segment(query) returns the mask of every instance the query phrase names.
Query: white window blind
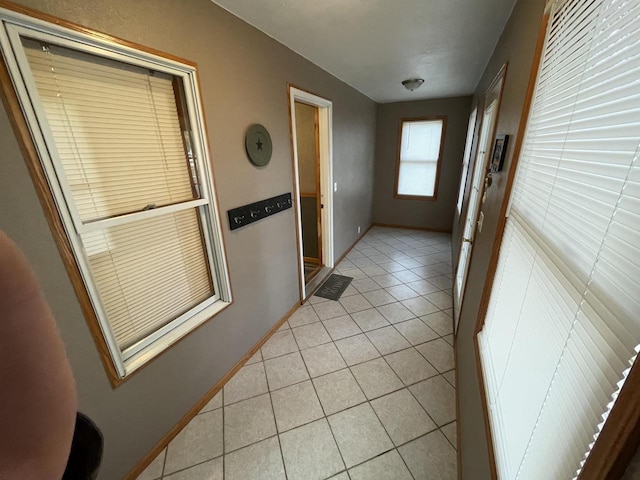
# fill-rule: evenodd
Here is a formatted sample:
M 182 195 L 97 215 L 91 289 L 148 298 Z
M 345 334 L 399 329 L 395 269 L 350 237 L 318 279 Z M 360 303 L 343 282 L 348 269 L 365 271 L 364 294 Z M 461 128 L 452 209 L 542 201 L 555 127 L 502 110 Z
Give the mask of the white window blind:
M 463 158 L 462 170 L 457 203 L 457 211 L 459 215 L 462 211 L 462 209 L 467 178 L 469 168 L 470 164 L 471 154 L 475 130 L 477 115 L 477 106 L 472 112 L 470 116 L 467 133 Z
M 57 159 L 70 190 L 70 199 L 83 224 L 92 224 L 95 229 L 80 233 L 102 308 L 119 346 L 123 351 L 214 295 L 214 291 L 197 211 L 185 202 L 194 199 L 197 191 L 184 141 L 172 76 L 65 48 L 31 40 L 23 40 L 27 57 L 52 136 Z M 101 220 L 151 209 L 182 203 L 184 208 L 142 220 L 132 219 L 123 224 L 101 227 Z
M 1 43 L 21 98 L 42 162 L 88 292 L 117 371 L 123 378 L 228 304 L 230 295 L 218 220 L 213 203 L 200 108 L 196 96 L 197 86 L 193 67 L 142 52 L 118 51 L 118 46 L 97 44 L 94 39 L 52 27 L 54 34 L 28 28 L 22 18 L 18 26 L 2 16 L 10 47 Z
M 569 0 L 553 8 L 528 122 L 485 324 L 479 339 L 498 469 L 500 479 L 568 479 L 577 476 L 637 355 L 640 338 L 640 126 L 640 2 L 613 0 Z
M 401 141 L 397 185 L 397 194 L 401 195 L 430 197 L 435 196 L 438 165 L 441 152 L 441 141 L 443 133 L 444 119 L 435 120 L 403 121 L 401 129 Z
M 83 222 L 139 211 L 150 205 L 160 206 L 193 199 L 194 195 L 188 168 L 171 76 L 68 49 L 26 40 L 25 49 L 55 143 L 58 158 L 62 165 L 79 215 Z

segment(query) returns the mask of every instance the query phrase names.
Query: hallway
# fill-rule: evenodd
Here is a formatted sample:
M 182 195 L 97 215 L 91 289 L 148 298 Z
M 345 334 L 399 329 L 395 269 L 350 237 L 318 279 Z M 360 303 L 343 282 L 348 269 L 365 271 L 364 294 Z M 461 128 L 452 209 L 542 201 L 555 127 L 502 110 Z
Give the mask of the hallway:
M 169 445 L 138 478 L 146 480 L 165 479 L 179 480 L 212 479 L 242 480 L 299 479 L 308 480 L 334 478 L 339 480 L 412 479 L 456 479 L 456 420 L 451 297 L 452 272 L 449 234 L 390 228 L 373 227 L 336 268 L 336 272 L 354 279 L 338 302 L 314 296 L 287 321 Z

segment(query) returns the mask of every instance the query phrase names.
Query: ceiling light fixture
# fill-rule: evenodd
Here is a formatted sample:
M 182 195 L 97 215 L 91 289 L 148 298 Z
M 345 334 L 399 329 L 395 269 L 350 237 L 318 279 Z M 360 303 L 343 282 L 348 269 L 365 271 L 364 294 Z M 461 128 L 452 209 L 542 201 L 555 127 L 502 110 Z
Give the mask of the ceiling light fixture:
M 409 91 L 413 91 L 417 89 L 424 83 L 424 79 L 419 78 L 416 78 L 412 79 L 408 79 L 401 82 L 404 87 Z

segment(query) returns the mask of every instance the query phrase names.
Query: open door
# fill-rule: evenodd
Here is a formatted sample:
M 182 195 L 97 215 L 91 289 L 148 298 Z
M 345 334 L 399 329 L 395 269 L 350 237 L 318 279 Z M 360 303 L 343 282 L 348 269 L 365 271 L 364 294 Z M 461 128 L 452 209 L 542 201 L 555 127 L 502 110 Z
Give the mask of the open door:
M 296 129 L 295 142 L 298 159 L 298 171 L 299 199 L 301 214 L 301 222 L 305 285 L 308 285 L 313 278 L 323 267 L 322 250 L 322 232 L 321 211 L 323 207 L 321 200 L 320 175 L 320 155 L 318 117 L 318 107 L 295 101 L 295 115 Z
M 485 107 L 481 124 L 480 133 L 468 202 L 468 206 L 464 220 L 464 229 L 454 281 L 454 327 L 456 332 L 465 289 L 472 254 L 475 237 L 479 230 L 478 225 L 487 182 L 487 175 L 489 171 L 489 163 L 502 92 L 506 68 L 505 64 L 485 94 Z
M 301 301 L 320 284 L 330 272 L 333 265 L 333 231 L 332 200 L 333 188 L 331 152 L 332 102 L 316 95 L 289 85 L 289 105 L 291 116 L 291 139 L 294 180 L 294 195 L 296 214 L 296 233 L 298 241 L 300 292 Z

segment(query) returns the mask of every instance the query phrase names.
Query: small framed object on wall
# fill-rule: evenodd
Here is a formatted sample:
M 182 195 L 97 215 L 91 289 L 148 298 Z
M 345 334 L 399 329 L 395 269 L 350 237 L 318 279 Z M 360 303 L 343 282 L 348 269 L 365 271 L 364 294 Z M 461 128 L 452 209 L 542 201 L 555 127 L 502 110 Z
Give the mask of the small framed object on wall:
M 506 153 L 509 137 L 509 135 L 503 134 L 498 134 L 496 138 L 494 145 L 492 158 L 491 163 L 491 172 L 495 173 L 502 170 Z
M 255 124 L 250 126 L 245 135 L 245 148 L 250 161 L 256 166 L 262 167 L 267 165 L 271 159 L 272 151 L 272 143 L 270 135 L 266 128 L 263 125 Z

